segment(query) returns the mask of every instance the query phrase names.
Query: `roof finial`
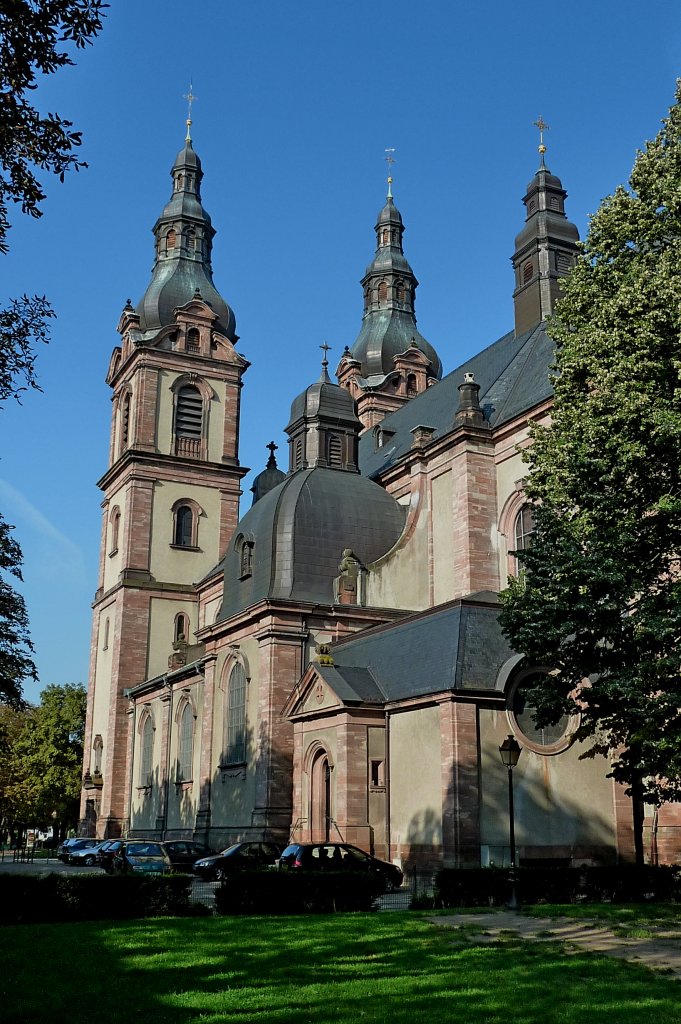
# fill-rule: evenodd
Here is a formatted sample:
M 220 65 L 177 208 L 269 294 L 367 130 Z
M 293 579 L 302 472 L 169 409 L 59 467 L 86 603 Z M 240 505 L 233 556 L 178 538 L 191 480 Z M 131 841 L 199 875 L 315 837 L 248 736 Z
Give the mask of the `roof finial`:
M 392 189 L 391 189 L 393 180 L 392 175 L 392 166 L 395 162 L 393 155 L 395 151 L 394 147 L 385 148 L 386 157 L 385 155 L 385 160 L 388 170 L 387 182 L 388 186 L 387 198 L 392 200 Z
M 270 450 L 270 454 L 267 465 L 267 468 L 276 468 L 276 464 L 275 451 L 279 448 L 272 440 L 266 447 Z
M 323 381 L 330 381 L 327 368 L 328 368 L 328 363 L 327 354 L 331 347 L 325 342 L 319 346 L 324 352 L 324 357 L 322 361 L 322 374 L 320 380 Z
M 193 94 L 192 87 L 193 85 L 190 79 L 189 93 L 183 96 L 188 101 L 188 115 L 186 121 L 187 130 L 185 140 L 187 142 L 191 142 L 191 131 L 192 119 L 191 115 L 192 111 L 192 104 L 198 98 Z
M 540 166 L 541 168 L 545 167 L 544 155 L 546 151 L 546 147 L 543 136 L 544 131 L 550 130 L 550 126 L 545 123 L 541 115 L 539 115 L 538 119 L 532 124 L 539 129 L 540 137 L 540 143 L 538 149 L 541 158 L 541 162 Z

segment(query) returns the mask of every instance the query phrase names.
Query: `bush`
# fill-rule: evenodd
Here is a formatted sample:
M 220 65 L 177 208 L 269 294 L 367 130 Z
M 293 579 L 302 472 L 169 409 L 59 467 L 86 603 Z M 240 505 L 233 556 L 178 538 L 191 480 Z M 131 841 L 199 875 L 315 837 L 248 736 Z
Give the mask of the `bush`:
M 0 923 L 39 922 L 59 922 L 102 919 L 126 919 L 146 917 L 186 915 L 194 912 L 189 901 L 191 878 L 179 875 L 93 875 L 69 876 L 50 874 L 42 876 L 1 874 L 0 879 Z
M 308 912 L 367 911 L 371 909 L 377 897 L 384 892 L 385 885 L 383 880 L 374 876 L 351 872 L 267 871 L 240 872 L 238 876 L 227 880 L 214 894 L 218 913 L 230 915 L 243 914 L 291 914 Z
M 604 902 L 624 903 L 681 901 L 681 872 L 679 868 L 667 866 L 637 868 L 633 865 L 613 865 L 598 867 L 570 868 L 541 868 L 523 867 L 516 870 L 517 889 L 521 902 L 527 904 L 541 903 Z M 495 868 L 467 869 L 443 869 L 437 874 L 435 882 L 436 899 L 444 907 L 485 906 L 498 906 L 509 900 L 511 885 L 510 870 Z

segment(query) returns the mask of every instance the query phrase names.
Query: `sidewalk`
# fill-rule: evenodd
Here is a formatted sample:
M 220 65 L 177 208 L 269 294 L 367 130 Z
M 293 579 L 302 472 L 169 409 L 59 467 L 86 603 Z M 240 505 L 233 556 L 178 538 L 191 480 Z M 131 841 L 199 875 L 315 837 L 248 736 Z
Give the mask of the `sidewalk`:
M 655 936 L 651 938 L 633 938 L 617 935 L 600 922 L 561 918 L 534 918 L 507 911 L 500 911 L 487 914 L 461 914 L 428 918 L 433 925 L 450 928 L 454 930 L 473 927 L 482 929 L 482 933 L 471 936 L 471 941 L 478 943 L 495 942 L 515 936 L 534 941 L 557 941 L 580 949 L 621 959 L 657 970 L 662 970 L 681 980 L 681 930 L 660 927 L 648 922 L 642 922 Z

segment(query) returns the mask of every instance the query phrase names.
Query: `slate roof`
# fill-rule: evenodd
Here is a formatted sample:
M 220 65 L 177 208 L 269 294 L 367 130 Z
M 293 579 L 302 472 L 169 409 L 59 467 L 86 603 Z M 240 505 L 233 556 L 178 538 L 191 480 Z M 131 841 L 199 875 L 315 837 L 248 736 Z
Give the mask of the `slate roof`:
M 500 604 L 495 594 L 485 592 L 452 602 L 427 612 L 409 616 L 390 625 L 373 628 L 332 646 L 330 650 L 335 665 L 315 665 L 315 669 L 344 703 L 391 702 L 447 691 L 495 690 L 500 670 L 514 653 L 503 635 L 498 619 Z
M 224 599 L 219 619 L 224 619 L 264 599 L 300 601 L 327 604 L 333 603 L 333 581 L 338 575 L 343 549 L 350 548 L 361 562 L 367 565 L 384 555 L 395 543 L 403 530 L 406 512 L 382 487 L 355 472 L 317 467 L 289 474 L 284 481 L 255 503 L 240 522 L 224 559 Z M 252 574 L 241 579 L 239 545 L 241 537 L 254 545 Z
M 409 451 L 412 441 L 411 428 L 422 425 L 435 428 L 434 439 L 452 431 L 459 398 L 458 387 L 463 381 L 465 373 L 472 373 L 480 386 L 479 399 L 487 422 L 494 427 L 500 426 L 552 397 L 553 392 L 549 378 L 553 357 L 553 343 L 544 330 L 544 323 L 519 337 L 510 332 L 454 370 L 439 382 L 381 421 L 381 428 L 395 433 L 381 448 L 376 449 L 372 431 L 367 431 L 360 440 L 359 461 L 361 473 L 376 478 Z

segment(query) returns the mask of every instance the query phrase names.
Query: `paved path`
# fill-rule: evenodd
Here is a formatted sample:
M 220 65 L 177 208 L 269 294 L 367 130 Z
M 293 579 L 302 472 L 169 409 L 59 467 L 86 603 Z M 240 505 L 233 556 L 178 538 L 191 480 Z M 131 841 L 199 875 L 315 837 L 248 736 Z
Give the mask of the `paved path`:
M 474 941 L 493 942 L 515 935 L 535 941 L 559 941 L 583 950 L 623 959 L 652 969 L 663 970 L 681 980 L 681 930 L 664 928 L 642 920 L 641 925 L 655 934 L 653 938 L 632 938 L 618 935 L 600 922 L 569 918 L 547 918 L 531 917 L 510 912 L 501 911 L 487 914 L 461 914 L 429 918 L 434 925 L 454 929 L 473 926 L 482 929 L 483 933 L 474 936 Z

